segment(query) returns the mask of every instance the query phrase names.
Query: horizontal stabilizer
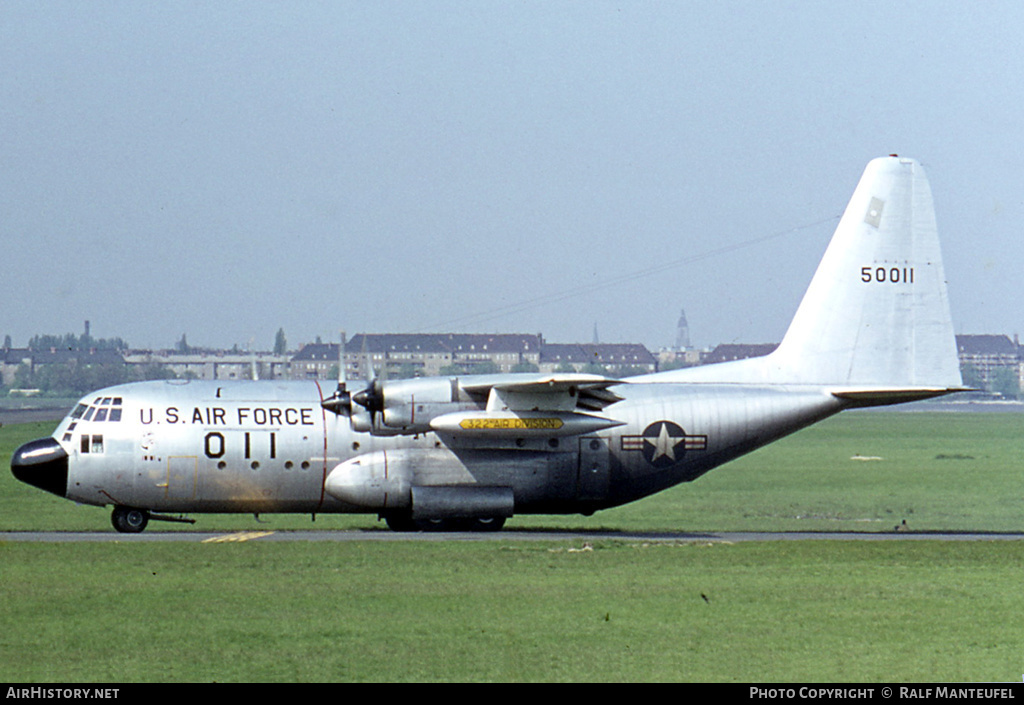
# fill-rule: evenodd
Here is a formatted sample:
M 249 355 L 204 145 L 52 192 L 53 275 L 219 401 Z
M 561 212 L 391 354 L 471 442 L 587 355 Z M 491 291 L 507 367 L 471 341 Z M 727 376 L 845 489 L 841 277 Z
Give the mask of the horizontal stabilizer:
M 949 388 L 927 387 L 919 387 L 915 388 L 869 388 L 832 390 L 832 395 L 840 399 L 852 402 L 856 406 L 861 407 L 885 405 L 924 400 L 958 392 L 973 391 L 969 388 L 963 387 Z

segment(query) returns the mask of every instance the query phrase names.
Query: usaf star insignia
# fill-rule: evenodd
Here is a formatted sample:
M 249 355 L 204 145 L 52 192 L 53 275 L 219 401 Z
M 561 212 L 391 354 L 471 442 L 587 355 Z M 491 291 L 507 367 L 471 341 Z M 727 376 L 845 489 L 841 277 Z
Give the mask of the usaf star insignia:
M 625 436 L 621 437 L 621 448 L 626 451 L 631 450 L 641 451 L 648 462 L 657 469 L 671 466 L 681 461 L 687 450 L 704 450 L 707 446 L 707 435 L 688 435 L 679 425 L 666 420 L 655 422 L 646 427 L 642 435 Z

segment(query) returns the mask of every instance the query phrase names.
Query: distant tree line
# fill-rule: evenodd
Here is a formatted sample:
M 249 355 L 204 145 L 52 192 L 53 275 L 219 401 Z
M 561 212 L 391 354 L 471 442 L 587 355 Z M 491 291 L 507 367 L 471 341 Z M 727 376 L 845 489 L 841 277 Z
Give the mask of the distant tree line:
M 124 351 L 128 349 L 128 343 L 121 338 L 97 339 L 87 334 L 79 336 L 70 333 L 62 335 L 37 335 L 29 340 L 28 349 L 36 352 L 52 350 L 86 351 L 95 350 L 107 350 Z M 5 339 L 5 344 L 9 342 L 9 335 Z
M 128 350 L 129 344 L 122 338 L 94 338 L 87 334 L 77 335 L 69 333 L 62 335 L 41 334 L 33 336 L 26 347 L 31 353 L 47 353 L 54 351 L 64 354 L 61 360 L 33 366 L 23 363 L 18 366 L 8 386 L 12 389 L 26 389 L 39 390 L 42 395 L 50 397 L 77 397 L 99 388 L 123 383 L 153 379 L 175 378 L 173 371 L 156 365 L 142 366 L 128 366 L 119 356 L 101 356 L 102 362 L 89 362 L 90 355 L 99 351 L 122 353 Z M 13 348 L 10 335 L 5 335 L 4 348 L 8 350 Z M 0 384 L 0 395 L 10 391 Z
M 40 365 L 33 371 L 27 364 L 21 364 L 15 372 L 12 388 L 40 390 L 41 395 L 49 397 L 78 397 L 94 390 L 118 384 L 155 379 L 172 379 L 176 377 L 173 371 L 158 365 L 132 366 L 123 363 L 103 363 L 91 364 L 72 359 L 66 362 Z
M 124 353 L 129 350 L 129 343 L 122 338 L 94 338 L 86 332 L 80 335 L 69 333 L 61 335 L 41 334 L 33 336 L 26 347 L 31 353 L 65 352 L 60 361 L 54 360 L 32 366 L 24 363 L 20 364 L 5 385 L 0 380 L 0 396 L 5 396 L 12 390 L 38 390 L 41 395 L 49 397 L 79 397 L 91 391 L 113 385 L 140 381 L 177 378 L 174 371 L 161 365 L 129 365 L 109 355 L 99 357 L 102 361 L 91 362 L 89 356 L 96 352 L 111 352 Z M 183 354 L 209 352 L 213 351 L 191 345 L 184 332 L 173 346 L 176 351 Z M 287 354 L 287 341 L 283 328 L 276 333 L 274 349 L 277 354 Z M 3 350 L 14 350 L 10 334 L 3 337 Z M 242 352 L 236 343 L 232 352 Z

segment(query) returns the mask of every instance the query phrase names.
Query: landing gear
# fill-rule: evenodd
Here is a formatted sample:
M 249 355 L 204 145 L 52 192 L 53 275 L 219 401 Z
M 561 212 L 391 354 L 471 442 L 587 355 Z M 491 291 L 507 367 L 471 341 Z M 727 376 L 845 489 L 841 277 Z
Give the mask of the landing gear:
M 477 518 L 469 520 L 468 525 L 470 531 L 485 532 L 493 532 L 500 531 L 504 526 L 506 519 L 505 517 L 491 517 L 489 518 Z
M 500 531 L 506 522 L 506 517 L 491 517 L 467 519 L 443 519 L 415 520 L 407 513 L 397 514 L 393 513 L 382 516 L 391 531 L 406 532 L 468 531 L 479 532 Z
M 417 524 L 408 513 L 390 513 L 383 517 L 389 529 L 398 532 L 413 532 L 421 530 Z
M 115 506 L 111 516 L 112 525 L 118 532 L 125 533 L 140 533 L 147 527 L 150 517 L 150 513 L 146 510 L 120 506 Z

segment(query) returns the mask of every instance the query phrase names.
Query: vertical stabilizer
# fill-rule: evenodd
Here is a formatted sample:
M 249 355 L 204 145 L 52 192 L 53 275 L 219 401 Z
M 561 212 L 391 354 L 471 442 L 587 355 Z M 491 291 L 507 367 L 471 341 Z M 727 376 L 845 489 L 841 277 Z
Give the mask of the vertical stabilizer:
M 962 386 L 931 193 L 923 168 L 914 160 L 892 156 L 871 161 L 865 171 L 790 326 L 779 348 L 770 357 L 773 378 L 789 382 L 889 388 L 928 387 L 952 389 Z

